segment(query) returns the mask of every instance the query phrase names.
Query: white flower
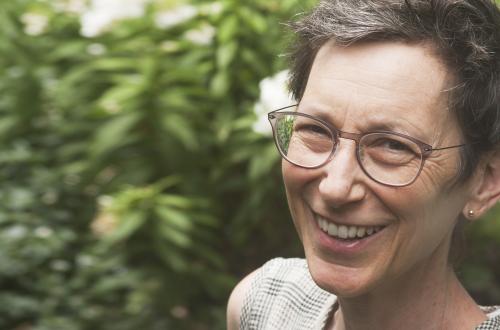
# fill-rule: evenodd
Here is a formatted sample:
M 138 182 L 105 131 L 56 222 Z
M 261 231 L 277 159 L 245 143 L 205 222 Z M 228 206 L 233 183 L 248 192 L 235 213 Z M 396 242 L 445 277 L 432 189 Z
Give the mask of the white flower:
M 21 225 L 14 225 L 4 230 L 4 235 L 11 239 L 16 240 L 23 238 L 27 235 L 28 231 L 26 227 Z
M 48 18 L 47 16 L 35 13 L 26 13 L 21 16 L 21 20 L 24 25 L 24 32 L 29 35 L 36 36 L 42 34 L 46 29 L 48 25 Z
M 212 41 L 216 31 L 214 27 L 212 25 L 208 24 L 203 24 L 200 28 L 187 31 L 184 35 L 185 38 L 193 43 L 200 45 L 209 45 Z
M 162 29 L 166 29 L 176 25 L 180 24 L 189 20 L 198 15 L 198 10 L 195 6 L 189 5 L 185 5 L 176 7 L 172 10 L 165 11 L 157 13 L 155 17 L 155 23 L 158 28 Z
M 91 4 L 87 11 L 82 14 L 80 18 L 81 26 L 81 34 L 86 37 L 95 37 L 106 31 L 115 22 L 123 19 L 140 17 L 144 14 L 146 3 L 147 5 L 148 0 L 92 0 Z
M 267 118 L 268 111 L 269 112 L 295 103 L 288 89 L 287 83 L 289 74 L 288 70 L 284 70 L 270 77 L 263 79 L 259 84 L 260 94 L 260 98 L 254 108 L 257 119 L 253 126 L 254 131 L 263 135 L 270 136 L 272 135 L 272 130 Z
M 58 12 L 68 13 L 73 14 L 82 14 L 85 10 L 87 8 L 86 4 L 86 0 L 57 0 L 59 1 L 54 1 L 52 4 L 54 9 Z
M 100 195 L 97 199 L 98 206 L 101 208 L 109 208 L 112 204 L 113 206 L 114 199 L 112 196 L 108 195 Z
M 200 12 L 203 14 L 208 15 L 216 15 L 222 12 L 223 10 L 223 4 L 220 2 L 215 2 L 208 4 L 204 5 L 200 8 Z

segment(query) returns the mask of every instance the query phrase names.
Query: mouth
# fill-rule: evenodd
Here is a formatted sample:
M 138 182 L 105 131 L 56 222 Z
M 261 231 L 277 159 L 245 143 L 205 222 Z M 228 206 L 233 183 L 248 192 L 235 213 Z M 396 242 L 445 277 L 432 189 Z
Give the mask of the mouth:
M 337 224 L 325 219 L 317 214 L 315 214 L 315 220 L 321 230 L 329 236 L 341 240 L 348 241 L 352 241 L 361 240 L 369 237 L 377 233 L 387 226 L 359 226 L 349 225 L 351 226 Z

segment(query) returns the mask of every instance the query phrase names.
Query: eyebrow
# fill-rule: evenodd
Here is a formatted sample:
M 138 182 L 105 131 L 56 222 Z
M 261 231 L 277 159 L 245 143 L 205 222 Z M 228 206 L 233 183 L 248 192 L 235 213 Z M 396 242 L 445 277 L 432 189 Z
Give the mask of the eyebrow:
M 422 133 L 422 129 L 403 120 L 397 120 L 393 118 L 389 120 L 385 118 L 366 118 L 364 123 L 360 122 L 360 130 L 362 133 L 375 132 L 390 132 L 404 134 L 415 138 L 425 143 L 428 143 L 428 137 L 425 137 Z M 321 119 L 337 129 L 342 130 L 335 122 L 335 118 L 331 115 L 335 112 L 333 110 L 325 110 L 318 106 L 312 105 L 301 108 L 299 103 L 298 110 L 301 113 L 304 108 L 307 109 L 306 113 Z

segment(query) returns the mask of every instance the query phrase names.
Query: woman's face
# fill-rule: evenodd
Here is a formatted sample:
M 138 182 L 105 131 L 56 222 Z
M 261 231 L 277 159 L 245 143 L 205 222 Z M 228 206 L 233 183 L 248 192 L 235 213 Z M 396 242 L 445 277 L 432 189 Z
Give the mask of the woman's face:
M 424 168 L 415 182 L 405 187 L 388 187 L 375 182 L 365 175 L 359 166 L 355 154 L 355 141 L 342 138 L 334 156 L 327 164 L 317 169 L 302 169 L 283 160 L 282 170 L 292 216 L 302 242 L 312 276 L 319 286 L 342 297 L 353 297 L 389 287 L 396 289 L 398 283 L 408 283 L 424 274 L 445 271 L 453 227 L 469 196 L 468 185 L 452 186 L 459 161 L 459 149 L 452 149 L 434 152 L 426 159 Z M 343 131 L 357 133 L 379 130 L 390 130 L 412 136 L 435 147 L 456 145 L 463 142 L 457 124 L 447 107 L 445 91 L 449 80 L 445 68 L 425 46 L 394 43 L 371 43 L 341 47 L 328 42 L 317 54 L 298 111 L 321 117 L 335 127 Z M 345 231 L 362 234 L 381 229 L 371 236 L 347 240 L 327 234 L 317 223 L 326 221 L 328 225 L 346 226 Z

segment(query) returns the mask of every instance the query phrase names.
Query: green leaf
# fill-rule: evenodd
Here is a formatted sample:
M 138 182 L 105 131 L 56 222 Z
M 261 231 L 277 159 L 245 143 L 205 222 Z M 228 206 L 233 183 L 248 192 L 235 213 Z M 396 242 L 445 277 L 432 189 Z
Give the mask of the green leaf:
M 94 61 L 92 65 L 94 69 L 98 70 L 116 72 L 116 71 L 131 70 L 131 69 L 135 71 L 137 67 L 137 58 L 122 57 L 110 58 L 107 57 Z
M 171 226 L 167 223 L 163 221 L 157 222 L 155 227 L 158 233 L 163 239 L 171 244 L 180 248 L 189 248 L 192 244 L 192 240 L 190 236 L 186 233 L 179 229 Z
M 131 141 L 133 135 L 131 131 L 133 127 L 137 124 L 141 117 L 140 113 L 125 113 L 113 117 L 98 129 L 90 146 L 91 156 L 96 157 L 100 156 L 126 144 Z
M 163 106 L 166 110 L 170 108 L 178 110 L 189 110 L 193 108 L 193 104 L 192 99 L 188 96 L 192 92 L 192 88 L 172 88 L 167 91 L 163 94 L 162 94 L 160 99 Z M 203 92 L 206 93 L 206 90 Z
M 202 257 L 207 261 L 216 267 L 220 269 L 224 268 L 225 264 L 224 259 L 216 252 L 212 249 L 199 243 L 200 242 L 194 241 L 193 246 L 195 250 L 197 255 Z
M 243 20 L 253 31 L 259 34 L 263 33 L 267 30 L 268 26 L 268 25 L 264 17 L 259 13 L 247 7 L 242 7 L 238 10 Z
M 17 120 L 16 118 L 12 116 L 13 117 L 3 117 L 0 121 L 0 138 L 4 138 L 15 128 L 17 124 Z
M 49 55 L 49 58 L 54 61 L 62 60 L 67 58 L 71 58 L 76 56 L 87 55 L 86 50 L 87 44 L 88 43 L 80 40 L 76 40 L 78 41 L 73 41 L 67 42 L 54 49 Z
M 154 243 L 155 249 L 158 253 L 163 262 L 172 268 L 179 273 L 185 273 L 189 269 L 189 265 L 186 259 L 184 259 L 179 250 L 174 248 L 160 240 L 156 240 Z
M 193 129 L 190 124 L 185 118 L 180 115 L 174 113 L 170 113 L 162 119 L 162 126 L 165 131 L 179 141 L 187 149 L 191 151 L 196 151 L 199 147 L 199 143 L 196 135 Z
M 238 31 L 239 24 L 238 19 L 235 15 L 233 15 L 224 19 L 220 24 L 218 30 L 218 37 L 219 41 L 223 44 L 228 42 L 232 39 L 234 39 Z
M 193 230 L 193 224 L 189 217 L 184 213 L 168 207 L 163 206 L 159 206 L 155 208 L 155 212 L 162 221 L 170 226 L 175 230 L 185 231 L 187 232 Z
M 257 155 L 251 160 L 249 170 L 249 175 L 250 179 L 254 180 L 260 177 L 267 176 L 271 171 L 274 166 L 279 160 L 279 155 L 274 144 L 269 144 L 262 148 L 262 153 Z
M 198 202 L 197 199 L 191 198 L 187 198 L 183 196 L 176 195 L 170 194 L 164 194 L 160 196 L 159 195 L 157 201 L 159 205 L 163 205 L 165 206 L 178 208 L 185 209 L 191 208 L 197 205 Z
M 204 214 L 199 213 L 195 213 L 192 217 L 195 222 L 200 225 L 204 225 L 208 227 L 214 228 L 218 228 L 220 224 L 217 218 L 213 216 L 210 214 L 202 213 Z
M 132 211 L 123 214 L 119 220 L 119 224 L 115 230 L 106 238 L 107 243 L 113 243 L 120 242 L 125 240 L 135 233 L 146 221 L 147 217 L 143 212 L 137 211 Z
M 211 91 L 215 97 L 221 97 L 225 95 L 226 95 L 229 90 L 230 84 L 230 80 L 228 74 L 228 72 L 224 71 L 219 71 L 214 77 L 211 82 L 211 86 L 210 87 Z
M 218 67 L 224 69 L 230 66 L 231 63 L 235 57 L 237 53 L 238 47 L 238 43 L 233 41 L 225 44 L 220 47 L 217 51 L 217 63 Z
M 115 107 L 119 110 L 123 109 L 124 105 L 130 100 L 138 96 L 142 91 L 141 85 L 135 84 L 122 84 L 115 87 L 111 88 L 104 93 L 98 101 L 99 106 L 105 109 L 109 108 L 110 106 Z

